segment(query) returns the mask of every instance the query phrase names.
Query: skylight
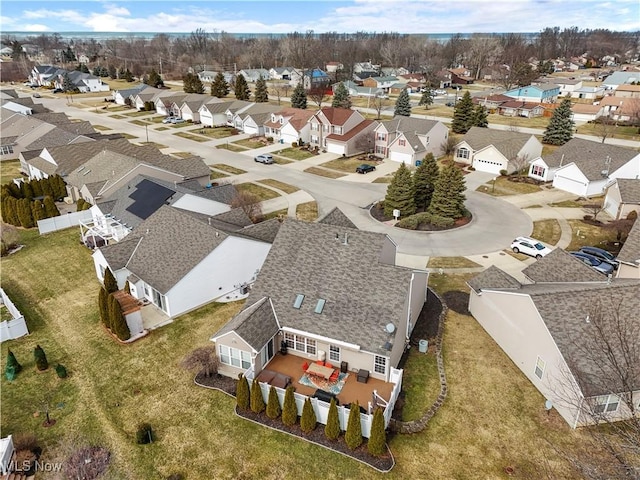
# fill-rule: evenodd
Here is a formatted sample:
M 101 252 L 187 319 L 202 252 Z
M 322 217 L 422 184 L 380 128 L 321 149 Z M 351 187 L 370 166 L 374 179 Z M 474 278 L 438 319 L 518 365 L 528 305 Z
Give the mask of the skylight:
M 321 298 L 320 300 L 319 298 L 315 308 L 314 312 L 318 314 L 322 313 L 326 300 Z
M 305 296 L 302 294 L 298 294 L 294 302 L 293 307 L 297 309 L 300 309 L 303 302 Z

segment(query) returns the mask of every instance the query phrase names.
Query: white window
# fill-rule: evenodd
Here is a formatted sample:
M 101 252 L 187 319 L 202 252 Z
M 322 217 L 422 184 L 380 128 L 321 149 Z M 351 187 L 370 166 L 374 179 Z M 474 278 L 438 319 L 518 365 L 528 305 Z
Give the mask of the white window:
M 544 177 L 545 173 L 545 169 L 543 166 L 535 165 L 534 165 L 533 164 L 531 173 L 534 175 L 541 177 Z
M 465 148 L 459 148 L 456 153 L 456 157 L 460 158 L 469 159 L 469 150 Z
M 7 146 L 2 146 L 0 151 L 2 155 L 9 154 L 13 153 L 13 149 L 11 145 L 5 145 Z
M 378 133 L 377 136 L 377 140 L 381 141 L 385 141 L 386 139 L 386 134 L 384 133 Z
M 333 133 L 336 134 L 341 135 L 343 133 L 342 128 L 343 127 L 334 126 L 333 129 Z
M 607 395 L 596 397 L 594 409 L 595 413 L 605 413 L 614 412 L 618 410 L 619 404 L 619 397 L 616 395 L 610 394 L 612 395 Z
M 538 356 L 536 361 L 535 372 L 534 372 L 536 376 L 540 379 L 542 379 L 546 364 L 546 362 Z
M 223 345 L 219 345 L 219 352 L 220 362 L 224 364 L 233 366 L 238 368 L 249 369 L 251 366 L 251 353 Z
M 286 343 L 289 348 L 312 355 L 316 355 L 316 341 L 312 339 L 306 337 L 285 332 L 284 337 Z
M 377 356 L 377 354 L 374 358 L 374 372 L 381 374 L 386 374 L 386 366 L 387 358 L 382 356 Z
M 336 362 L 340 362 L 340 348 L 336 346 L 330 344 L 329 349 L 329 359 L 332 361 Z

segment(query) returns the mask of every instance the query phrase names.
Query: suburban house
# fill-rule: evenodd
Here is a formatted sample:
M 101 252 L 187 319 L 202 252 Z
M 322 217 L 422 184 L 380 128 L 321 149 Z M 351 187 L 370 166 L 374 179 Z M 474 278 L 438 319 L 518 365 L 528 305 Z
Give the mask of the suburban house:
M 640 307 L 640 282 L 627 279 L 614 279 L 610 281 L 573 281 L 527 284 L 523 284 L 493 265 L 467 283 L 470 287 L 469 311 L 485 330 L 570 426 L 575 427 L 597 423 L 604 418 L 613 420 L 627 418 L 630 414 L 628 400 L 636 406 L 640 401 L 640 390 L 628 391 L 622 387 L 622 380 L 612 374 L 611 365 L 604 351 L 593 346 L 599 346 L 596 331 L 600 319 L 595 317 L 600 312 L 607 321 L 613 321 L 612 312 L 618 312 L 620 321 L 628 322 L 629 328 L 637 331 Z M 557 281 L 563 274 L 564 262 L 550 262 L 547 267 L 556 270 L 554 276 Z M 638 385 L 640 378 L 630 378 L 631 385 Z M 614 355 L 621 353 L 614 347 Z
M 369 87 L 360 86 L 352 81 L 342 81 L 344 82 L 339 82 L 332 85 L 332 89 L 334 94 L 335 94 L 336 87 L 342 83 L 346 87 L 348 92 L 351 97 L 379 97 L 384 95 L 384 93 L 381 89 Z
M 589 197 L 603 194 L 608 186 L 616 179 L 631 179 L 640 177 L 640 153 L 634 150 L 618 146 L 589 141 L 578 138 L 572 138 L 545 159 L 537 159 L 531 166 L 530 174 L 535 174 L 533 170 L 534 164 L 539 167 L 537 171 L 539 175 L 532 178 L 538 178 L 549 174 L 544 170 L 548 168 L 555 169 L 553 176 L 553 187 L 567 191 L 582 197 Z
M 517 100 L 525 102 L 544 103 L 555 103 L 560 95 L 560 86 L 552 84 L 543 84 L 539 85 L 531 85 L 523 87 L 518 87 L 507 91 L 503 94 Z
M 640 222 L 637 218 L 625 242 L 617 256 L 619 263 L 619 267 L 617 271 L 617 278 L 631 278 L 640 279 Z
M 99 92 L 111 91 L 109 85 L 103 82 L 102 78 L 86 73 L 78 71 L 58 71 L 53 82 L 53 86 L 60 89 L 65 90 L 65 77 L 67 77 L 72 85 L 77 88 L 80 93 Z
M 251 103 L 246 108 L 242 108 L 232 115 L 231 125 L 238 130 L 246 134 L 255 135 L 264 135 L 265 129 L 265 124 L 271 119 L 271 115 L 282 109 L 280 107 L 266 103 Z
M 448 72 L 450 74 L 451 84 L 460 85 L 465 85 L 474 83 L 474 79 L 471 71 L 463 67 L 459 67 L 461 68 L 449 69 Z
M 326 150 L 331 153 L 345 156 L 349 156 L 372 150 L 373 146 L 373 138 L 372 134 L 377 122 L 367 119 L 359 112 L 348 109 L 329 107 L 324 107 L 316 112 L 309 120 L 310 128 L 310 142 L 311 146 Z
M 252 102 L 237 100 L 227 100 L 221 99 L 221 102 L 208 103 L 202 104 L 198 111 L 201 124 L 206 127 L 218 127 L 228 125 L 232 117 L 228 118 L 228 112 L 235 112 L 242 108 L 246 107 L 252 104 Z
M 375 77 L 370 77 L 363 80 L 363 87 L 365 87 L 382 90 L 383 92 L 388 93 L 390 88 L 395 84 L 398 83 L 398 78 L 394 76 L 377 76 Z
M 576 123 L 588 122 L 592 121 L 598 118 L 603 115 L 604 110 L 604 106 L 598 105 L 576 103 L 571 105 L 572 114 L 572 118 Z
M 153 88 L 143 83 L 141 83 L 131 88 L 118 90 L 112 90 L 112 97 L 114 102 L 118 105 L 131 105 L 134 97 L 140 93 L 144 90 L 148 88 Z
M 343 70 L 344 68 L 343 64 L 339 62 L 333 61 L 327 63 L 325 67 L 325 71 L 328 73 L 334 73 L 340 70 Z
M 520 101 L 520 100 L 503 101 L 498 107 L 498 113 L 501 115 L 514 117 L 514 116 L 531 118 L 535 117 L 539 117 L 543 115 L 545 109 L 540 103 Z M 482 105 L 482 102 L 478 103 Z
M 246 81 L 250 83 L 254 83 L 260 78 L 266 80 L 270 78 L 270 74 L 269 71 L 263 68 L 257 69 L 242 69 L 237 73 L 243 75 Z
M 149 87 L 135 94 L 130 95 L 129 97 L 131 100 L 131 106 L 135 108 L 139 111 L 142 111 L 146 109 L 149 103 L 155 105 L 157 98 L 164 96 L 170 95 L 171 91 L 167 90 L 159 89 L 153 87 Z
M 302 81 L 305 90 L 322 89 L 328 89 L 331 83 L 331 79 L 328 74 L 319 68 L 305 70 L 293 69 L 290 75 L 290 79 L 289 83 L 293 87 L 297 86 Z
M 596 100 L 605 96 L 605 89 L 600 86 L 583 86 L 571 92 L 571 98 L 591 100 Z
M 294 69 L 291 67 L 274 67 L 269 70 L 269 76 L 268 78 L 276 80 L 290 80 L 291 73 Z
M 507 102 L 514 102 L 513 98 L 502 94 L 494 94 L 483 97 L 479 96 L 472 97 L 473 103 L 477 105 L 481 105 L 487 109 L 491 113 L 495 113 L 501 105 Z
M 285 143 L 290 144 L 301 140 L 305 143 L 308 143 L 310 138 L 310 128 L 309 119 L 314 115 L 313 111 L 294 108 L 285 108 L 270 114 L 270 118 L 264 125 L 264 135 L 273 137 L 276 142 Z
M 51 65 L 35 65 L 31 71 L 29 75 L 29 81 L 32 85 L 43 86 L 52 86 L 56 79 L 57 79 L 58 73 L 64 73 L 67 71 Z
M 630 71 L 617 71 L 608 76 L 603 82 L 602 85 L 608 88 L 614 90 L 622 85 L 640 82 L 640 72 L 635 71 L 628 70 Z
M 316 390 L 297 380 L 304 372 L 304 363 L 327 362 L 352 378 L 338 396 L 341 406 L 357 400 L 367 410 L 362 419 L 369 422 L 373 403 L 383 406 L 387 424 L 401 384 L 402 372 L 397 367 L 426 299 L 428 272 L 395 267 L 396 245 L 387 235 L 346 227 L 341 220 L 335 226 L 336 212 L 330 212 L 334 218 L 329 222 L 309 223 L 286 218 L 282 224 L 242 311 L 212 336 L 220 360 L 219 373 L 234 378 L 241 372 L 249 379 L 257 378 L 261 381 L 264 372 L 290 371 L 288 382 L 295 386 L 297 403 Z M 313 401 L 319 421 L 326 424 L 327 403 Z M 357 385 L 355 376 L 359 382 L 371 384 L 371 390 L 356 392 L 347 385 Z M 349 285 L 348 291 L 358 291 L 358 295 L 349 295 L 344 285 Z M 269 384 L 262 391 L 268 393 Z M 364 436 L 369 432 L 363 427 Z
M 608 188 L 604 201 L 604 210 L 615 219 L 621 219 L 626 218 L 629 213 L 634 211 L 640 215 L 640 176 L 639 178 L 627 179 L 620 178 L 615 180 Z
M 560 87 L 559 96 L 564 97 L 568 95 L 572 96 L 575 91 L 582 88 L 583 84 L 582 80 L 573 78 L 559 77 L 545 77 L 539 82 L 535 82 L 539 85 L 552 84 Z
M 245 298 L 258 273 L 271 246 L 269 242 L 251 237 L 251 226 L 241 230 L 242 234 L 225 232 L 207 216 L 163 205 L 146 219 L 138 227 L 121 241 L 95 249 L 93 256 L 97 277 L 102 283 L 106 267 L 112 271 L 121 289 L 129 282 L 131 295 L 138 300 L 145 300 L 156 306 L 169 320 L 213 301 L 226 302 Z
M 184 101 L 190 94 L 175 92 L 173 92 L 168 95 L 164 96 L 158 96 L 155 101 L 155 109 L 158 114 L 168 116 L 170 115 L 175 116 L 180 116 L 180 107 Z
M 612 120 L 620 122 L 640 122 L 640 98 L 627 98 L 623 97 L 607 96 L 602 99 L 600 103 L 604 110 L 604 114 L 611 118 Z
M 403 116 L 396 116 L 391 120 L 379 122 L 373 132 L 374 138 L 373 153 L 377 156 L 412 165 L 418 160 L 422 160 L 429 152 L 437 158 L 443 153 L 443 146 L 448 138 L 449 130 L 445 125 L 438 121 L 429 120 Z
M 437 88 L 443 89 L 451 87 L 452 81 L 452 75 L 449 71 L 445 70 L 441 70 L 435 73 L 435 78 L 438 82 Z
M 204 70 L 197 73 L 198 77 L 202 83 L 212 83 L 217 75 L 218 72 L 210 70 Z
M 469 164 L 477 170 L 495 174 L 500 174 L 503 170 L 509 173 L 520 170 L 528 166 L 531 161 L 542 154 L 542 144 L 534 135 L 517 132 L 497 130 L 477 127 L 472 127 L 455 147 L 454 161 Z
M 614 97 L 625 98 L 640 98 L 640 84 L 632 84 L 627 85 L 621 85 L 616 88 L 613 95 Z

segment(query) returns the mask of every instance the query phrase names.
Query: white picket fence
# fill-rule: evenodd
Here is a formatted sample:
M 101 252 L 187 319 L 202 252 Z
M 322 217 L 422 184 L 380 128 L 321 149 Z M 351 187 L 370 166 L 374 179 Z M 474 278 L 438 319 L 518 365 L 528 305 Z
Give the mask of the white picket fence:
M 92 215 L 90 210 L 85 210 L 78 212 L 72 212 L 62 215 L 41 220 L 38 220 L 38 227 L 40 235 L 56 231 L 79 226 L 80 221 L 86 222 L 92 220 Z
M 29 334 L 29 332 L 24 317 L 11 301 L 2 288 L 0 288 L 0 300 L 13 318 L 10 320 L 0 322 L 0 343 L 9 340 L 17 338 Z

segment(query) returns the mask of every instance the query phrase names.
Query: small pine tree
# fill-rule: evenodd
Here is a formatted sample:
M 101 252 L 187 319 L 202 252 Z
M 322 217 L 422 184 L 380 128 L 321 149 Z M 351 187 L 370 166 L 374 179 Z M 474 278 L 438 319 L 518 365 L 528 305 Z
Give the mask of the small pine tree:
M 193 93 L 200 94 L 204 93 L 204 87 L 198 75 L 193 73 L 187 72 L 183 77 L 183 89 L 185 93 Z
M 448 165 L 441 171 L 435 184 L 433 195 L 428 211 L 429 213 L 443 217 L 456 219 L 461 217 L 465 214 L 464 200 L 465 182 L 461 170 L 454 165 Z
M 239 379 L 236 388 L 236 395 L 237 407 L 243 410 L 248 410 L 250 406 L 250 392 L 248 382 L 246 378 L 243 374 L 239 374 Z
M 421 165 L 416 170 L 413 176 L 414 188 L 415 193 L 414 196 L 416 208 L 419 211 L 426 211 L 430 205 L 434 189 L 435 183 L 439 174 L 439 168 L 435 159 L 432 153 L 428 153 L 425 157 Z
M 25 198 L 30 200 L 34 197 L 33 186 L 30 181 L 26 181 L 21 183 L 20 187 L 21 193 L 22 194 L 21 198 Z
M 388 187 L 384 202 L 384 212 L 386 216 L 391 217 L 394 209 L 400 210 L 401 215 L 406 217 L 414 214 L 416 209 L 414 195 L 415 197 L 414 187 L 411 172 L 404 163 L 401 163 L 394 175 Z
M 474 105 L 469 91 L 465 91 L 462 99 L 457 102 L 455 106 L 453 120 L 451 126 L 453 132 L 458 133 L 465 133 L 473 126 L 474 114 Z
M 54 193 L 52 183 L 54 180 L 50 177 L 46 178 L 44 178 L 40 180 L 42 193 L 41 194 L 41 195 L 46 196 L 54 196 Z
M 294 386 L 290 386 L 286 388 L 284 400 L 283 404 L 282 417 L 282 421 L 285 425 L 290 426 L 294 426 L 297 422 L 297 408 L 294 395 Z
M 19 226 L 21 225 L 18 214 L 18 200 L 13 197 L 9 196 L 1 200 L 3 209 L 2 212 L 2 218 L 8 223 L 15 226 Z
M 27 198 L 23 198 L 18 200 L 17 207 L 18 207 L 17 211 L 21 226 L 25 228 L 33 228 L 34 224 L 31 207 L 31 201 Z
M 32 190 L 32 198 L 42 196 L 44 195 L 43 190 L 43 183 L 47 180 L 43 179 L 35 179 L 28 182 L 27 182 Z
M 109 292 L 103 287 L 101 287 L 99 293 L 98 302 L 100 317 L 101 322 L 108 328 L 110 328 L 109 305 Z
M 251 388 L 250 402 L 250 406 L 251 410 L 255 413 L 262 413 L 265 409 L 265 405 L 263 397 L 261 388 L 259 382 L 254 378 Z
M 277 393 L 275 387 L 271 385 L 270 389 L 266 409 L 266 414 L 269 418 L 274 419 L 278 418 L 282 413 Z
M 230 89 L 228 84 L 225 80 L 222 72 L 218 72 L 215 77 L 211 85 L 211 95 L 218 98 L 222 98 L 226 97 L 229 93 Z
M 127 280 L 125 283 L 124 290 L 126 293 L 130 295 L 131 294 L 131 290 L 129 281 Z
M 420 100 L 419 105 L 425 107 L 427 110 L 429 106 L 433 104 L 434 100 L 432 95 L 431 93 L 431 89 L 430 87 L 426 87 L 422 95 Z
M 341 432 L 338 414 L 337 406 L 334 398 L 332 398 L 330 404 L 328 413 L 327 422 L 325 426 L 325 434 L 328 439 L 333 440 L 337 440 Z
M 114 276 L 109 267 L 105 268 L 103 284 L 108 293 L 113 293 L 119 290 L 117 282 Z
M 14 354 L 11 350 L 8 350 L 7 364 L 5 365 L 8 367 L 12 367 L 15 371 L 16 374 L 20 372 L 22 370 L 22 366 L 21 365 L 17 360 Z
M 557 145 L 562 145 L 569 141 L 573 136 L 573 134 L 575 123 L 572 118 L 571 102 L 568 98 L 564 98 L 559 107 L 555 109 L 552 117 L 550 120 L 544 133 L 542 142 L 546 144 Z
M 44 213 L 46 218 L 56 217 L 60 215 L 60 212 L 51 196 L 46 196 L 44 199 Z
M 300 423 L 301 430 L 305 433 L 309 433 L 315 429 L 317 424 L 317 419 L 313 407 L 309 398 L 307 397 L 304 404 L 301 418 Z
M 307 96 L 302 82 L 299 82 L 294 89 L 291 96 L 291 105 L 293 108 L 306 109 L 307 107 Z
M 62 379 L 62 378 L 66 378 L 68 375 L 66 368 L 62 365 L 61 364 L 57 364 L 55 367 L 55 370 L 58 377 Z
M 488 113 L 486 109 L 483 105 L 477 105 L 473 111 L 473 115 L 472 126 L 484 128 L 488 128 Z
M 260 76 L 255 85 L 254 100 L 257 103 L 267 103 L 269 99 L 268 98 L 268 91 L 266 82 L 264 78 Z
M 332 103 L 332 107 L 337 108 L 341 108 L 350 109 L 352 105 L 351 99 L 348 91 L 344 83 L 340 82 L 337 86 L 334 92 Z
M 377 407 L 374 411 L 370 435 L 367 445 L 369 453 L 374 456 L 379 456 L 385 454 L 386 435 L 384 423 L 384 417 L 381 408 Z
M 361 426 L 359 405 L 357 401 L 351 404 L 346 433 L 345 434 L 345 442 L 350 449 L 355 449 L 361 445 L 363 441 Z
M 410 98 L 407 90 L 405 87 L 399 95 L 396 101 L 394 113 L 394 116 L 405 116 L 409 117 L 411 114 L 411 109 Z
M 32 217 L 34 221 L 35 225 L 38 222 L 36 221 L 44 219 L 46 216 L 43 204 L 40 200 L 36 200 L 32 202 L 31 203 L 31 207 Z
M 150 74 L 143 80 L 147 80 L 143 83 L 145 83 L 153 87 L 159 88 L 160 87 L 164 87 L 164 83 L 162 78 L 156 70 L 152 68 Z
M 40 371 L 44 371 L 48 369 L 48 361 L 45 353 L 43 349 L 38 344 L 34 349 L 34 357 L 37 369 Z
M 128 340 L 131 336 L 128 326 L 120 305 L 116 298 L 112 295 L 109 295 L 109 307 L 110 325 L 112 333 L 117 336 L 117 338 L 123 341 Z
M 234 94 L 237 100 L 250 100 L 250 90 L 245 78 L 242 74 L 238 74 L 234 86 Z
M 66 190 L 66 185 L 64 181 L 60 175 L 57 174 L 48 178 L 52 178 L 52 184 L 54 192 L 54 197 L 59 198 L 65 197 L 67 193 Z

